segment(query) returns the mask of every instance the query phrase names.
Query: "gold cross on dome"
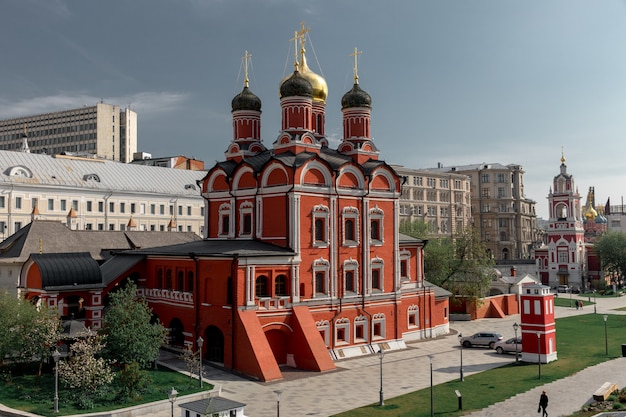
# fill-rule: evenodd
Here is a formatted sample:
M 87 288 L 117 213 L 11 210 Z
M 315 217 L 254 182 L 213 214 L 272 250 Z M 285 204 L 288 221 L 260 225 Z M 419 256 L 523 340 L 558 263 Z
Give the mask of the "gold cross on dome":
M 358 55 L 362 55 L 362 51 L 357 51 L 359 50 L 355 47 L 353 53 L 349 55 L 353 57 L 354 57 L 354 65 L 353 69 L 354 75 L 354 80 L 355 84 L 358 84 Z
M 253 55 L 249 54 L 247 50 L 246 50 L 242 59 L 244 62 L 245 73 L 244 78 L 244 86 L 248 88 L 249 83 L 248 72 L 248 68 L 249 62 L 252 56 Z

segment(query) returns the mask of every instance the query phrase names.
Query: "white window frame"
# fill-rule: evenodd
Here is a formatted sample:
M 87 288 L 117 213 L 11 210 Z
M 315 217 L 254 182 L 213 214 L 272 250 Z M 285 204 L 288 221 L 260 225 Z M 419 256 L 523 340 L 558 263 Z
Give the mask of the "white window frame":
M 369 338 L 368 327 L 368 322 L 367 317 L 362 315 L 354 318 L 354 332 L 353 337 L 354 343 L 367 343 Z M 361 332 L 363 337 L 357 339 L 357 332 L 358 328 L 361 328 Z
M 351 259 L 343 262 L 343 282 L 344 296 L 357 295 L 359 292 L 358 266 L 358 262 Z M 348 292 L 346 288 L 346 276 L 347 272 L 352 272 L 354 281 L 353 290 Z
M 413 304 L 413 305 L 409 306 L 408 310 L 407 311 L 407 324 L 409 328 L 420 328 L 419 311 L 419 306 Z M 413 321 L 413 323 L 410 322 Z
M 252 233 L 254 229 L 254 225 L 253 206 L 251 202 L 247 201 L 241 204 L 239 208 L 239 237 L 250 238 L 252 237 Z M 250 230 L 247 232 L 245 232 L 244 227 L 244 219 L 246 215 L 250 215 Z
M 372 318 L 372 340 L 381 340 L 385 339 L 386 331 L 386 321 L 385 314 L 381 313 L 376 313 Z M 380 334 L 376 334 L 376 330 L 378 324 L 380 329 Z
M 369 237 L 371 246 L 382 246 L 384 242 L 384 211 L 377 207 L 373 207 L 369 212 L 369 226 L 371 230 L 372 226 L 372 223 L 375 219 L 378 223 L 378 239 L 372 239 L 372 231 L 370 230 Z
M 326 259 L 321 258 L 315 261 L 314 260 L 312 271 L 313 271 L 312 280 L 312 298 L 316 298 L 327 297 L 330 292 L 329 285 L 329 280 L 330 264 Z M 317 292 L 316 280 L 316 276 L 318 272 L 322 272 L 324 275 L 324 292 Z
M 232 212 L 231 206 L 229 203 L 225 203 L 219 206 L 218 213 L 219 213 L 218 226 L 218 237 L 233 237 L 232 234 L 233 229 Z M 225 217 L 229 218 L 228 230 L 224 234 L 223 226 L 223 222 Z
M 330 346 L 330 325 L 328 320 L 323 320 L 316 322 L 316 326 L 322 337 L 326 346 Z
M 373 291 L 380 292 L 384 292 L 384 261 L 380 258 L 376 258 L 372 260 L 370 267 L 370 281 L 369 283 L 370 291 L 375 292 Z M 379 287 L 374 288 L 373 283 L 373 271 L 378 269 L 379 273 Z
M 350 344 L 350 320 L 347 318 L 340 318 L 335 321 L 335 332 L 334 336 L 335 342 L 335 346 L 346 345 Z M 338 339 L 339 330 L 343 330 L 344 338 L 343 340 Z
M 355 207 L 347 207 L 342 210 L 342 245 L 349 247 L 354 247 L 358 245 L 360 237 L 360 225 L 358 220 L 359 218 L 359 210 Z M 354 226 L 354 239 L 350 240 L 346 239 L 346 223 L 348 219 L 353 220 Z
M 328 207 L 323 205 L 316 205 L 312 211 L 312 243 L 313 247 L 320 248 L 324 248 L 329 246 L 329 231 L 330 215 L 330 211 Z M 322 239 L 318 240 L 316 230 L 316 221 L 320 218 L 323 222 L 323 228 L 322 230 L 323 234 Z

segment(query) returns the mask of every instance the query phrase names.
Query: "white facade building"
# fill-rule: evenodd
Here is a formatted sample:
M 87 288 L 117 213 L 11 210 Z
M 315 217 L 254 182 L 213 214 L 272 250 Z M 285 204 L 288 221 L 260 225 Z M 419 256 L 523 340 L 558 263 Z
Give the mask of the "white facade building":
M 142 231 L 176 231 L 193 232 L 203 237 L 205 207 L 198 183 L 207 172 L 135 165 L 106 160 L 6 151 L 0 151 L 0 240 L 4 240 L 34 219 L 60 221 L 73 230 Z

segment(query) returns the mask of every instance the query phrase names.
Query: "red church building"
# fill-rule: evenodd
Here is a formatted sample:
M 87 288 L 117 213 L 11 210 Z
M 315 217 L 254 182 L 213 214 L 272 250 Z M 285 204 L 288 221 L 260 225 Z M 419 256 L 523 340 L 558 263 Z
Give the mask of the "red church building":
M 406 342 L 448 334 L 448 294 L 424 281 L 423 249 L 426 242 L 399 234 L 399 201 L 403 179 L 386 163 L 379 159 L 379 151 L 371 136 L 372 97 L 359 86 L 355 50 L 354 86 L 342 96 L 343 138 L 337 149 L 330 148 L 324 130 L 327 87 L 325 80 L 308 68 L 305 56 L 305 29 L 298 33 L 299 48 L 293 73 L 279 84 L 282 119 L 279 135 L 270 147 L 261 141 L 261 100 L 250 90 L 246 73 L 243 90 L 232 100 L 233 134 L 223 160 L 209 169 L 201 184 L 206 210 L 204 240 L 123 252 L 102 265 L 98 293 L 102 297 L 129 277 L 135 281 L 156 315 L 169 330 L 169 344 L 175 347 L 196 346 L 202 336 L 203 358 L 217 365 L 265 381 L 282 379 L 281 365 L 319 372 L 335 369 L 334 360 L 406 347 Z M 37 267 L 24 271 L 26 282 L 36 282 Z M 38 296 L 45 300 L 46 295 L 39 290 Z

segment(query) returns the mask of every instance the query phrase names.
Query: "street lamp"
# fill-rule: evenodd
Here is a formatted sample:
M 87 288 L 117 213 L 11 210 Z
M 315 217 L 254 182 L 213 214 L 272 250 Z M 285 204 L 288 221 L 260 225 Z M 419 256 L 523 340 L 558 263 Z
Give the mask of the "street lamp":
M 593 292 L 594 298 L 594 313 L 595 315 L 597 311 L 596 308 L 596 291 L 594 288 Z
M 433 370 L 432 363 L 433 357 L 432 355 L 428 355 L 430 363 L 430 417 L 434 417 L 433 394 Z
M 174 404 L 177 398 L 178 393 L 173 386 L 168 392 L 168 398 L 171 404 L 171 417 L 174 417 Z
M 58 362 L 60 358 L 61 355 L 57 348 L 52 354 L 53 359 L 55 364 L 55 384 L 54 405 L 54 411 L 55 415 L 59 411 L 58 404 L 59 400 L 58 391 Z
M 274 390 L 276 391 L 272 391 L 276 394 L 277 408 L 277 417 L 280 417 L 280 400 L 282 392 L 281 390 Z
M 572 291 L 571 286 L 568 290 L 570 295 L 570 309 L 572 306 Z
M 460 343 L 460 381 L 463 382 L 464 382 L 463 363 L 463 345 L 464 344 Z M 463 336 L 462 337 L 462 333 L 459 333 L 458 336 L 459 341 L 461 341 Z
M 199 373 L 198 371 L 199 379 L 199 387 L 201 388 L 203 387 L 202 374 L 202 349 L 204 341 L 202 337 L 200 335 L 197 340 L 199 359 Z
M 608 338 L 607 327 L 607 323 L 608 315 L 603 315 L 603 318 L 605 326 L 605 353 L 607 357 L 608 355 Z
M 539 332 L 537 332 L 538 348 L 538 379 L 541 379 L 541 348 L 540 341 L 541 333 Z
M 518 361 L 518 353 L 517 332 L 519 328 L 519 325 L 516 321 L 513 325 L 513 327 L 515 334 L 515 354 L 516 364 Z
M 380 361 L 380 382 L 379 401 L 379 405 L 380 407 L 384 406 L 384 402 L 383 381 L 383 364 L 384 352 L 381 347 L 378 352 L 378 356 Z

